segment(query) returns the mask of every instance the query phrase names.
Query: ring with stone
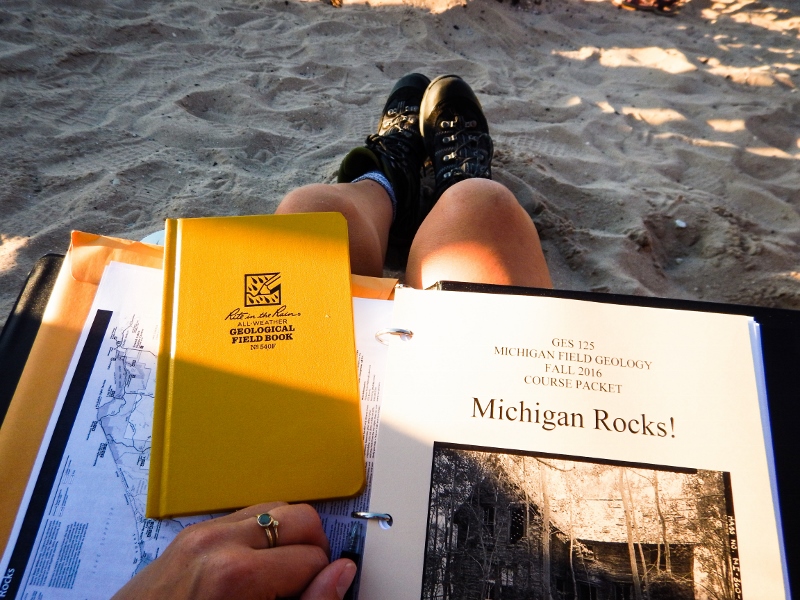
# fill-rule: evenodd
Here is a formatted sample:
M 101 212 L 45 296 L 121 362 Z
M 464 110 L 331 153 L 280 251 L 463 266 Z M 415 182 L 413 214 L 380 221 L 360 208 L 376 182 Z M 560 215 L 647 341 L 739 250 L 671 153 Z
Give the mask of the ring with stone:
M 263 528 L 266 534 L 267 540 L 267 549 L 272 548 L 278 545 L 278 528 L 279 522 L 268 513 L 262 513 L 255 517 L 259 526 Z

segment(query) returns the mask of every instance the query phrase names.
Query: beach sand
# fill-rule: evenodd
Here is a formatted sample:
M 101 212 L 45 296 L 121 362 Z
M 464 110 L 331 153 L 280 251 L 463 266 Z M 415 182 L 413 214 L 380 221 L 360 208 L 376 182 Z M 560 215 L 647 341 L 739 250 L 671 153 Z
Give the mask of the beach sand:
M 65 253 L 72 229 L 138 240 L 162 227 L 163 218 L 271 213 L 286 192 L 302 184 L 333 181 L 341 157 L 374 130 L 388 90 L 404 73 L 460 74 L 475 88 L 489 120 L 496 147 L 493 175 L 515 193 L 539 229 L 556 288 L 800 308 L 800 7 L 791 0 L 692 0 L 675 19 L 618 9 L 608 1 L 554 0 L 531 1 L 465 0 L 350 1 L 337 8 L 321 1 L 5 0 L 0 8 L 0 320 L 2 324 L 35 260 L 47 252 Z

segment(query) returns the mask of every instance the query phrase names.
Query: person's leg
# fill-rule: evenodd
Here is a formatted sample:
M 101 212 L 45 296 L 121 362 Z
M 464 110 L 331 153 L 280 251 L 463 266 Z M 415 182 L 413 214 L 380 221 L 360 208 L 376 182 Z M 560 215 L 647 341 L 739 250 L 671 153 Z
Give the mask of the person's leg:
M 487 179 L 466 179 L 447 189 L 421 225 L 412 245 L 406 272 L 406 284 L 418 288 L 427 287 L 439 280 L 447 280 L 542 287 L 552 286 L 536 229 L 529 216 L 506 187 Z M 353 273 L 380 277 L 382 272 L 392 214 L 391 204 L 386 193 L 380 185 L 370 180 L 348 184 L 313 184 L 289 192 L 276 211 L 276 215 L 303 212 L 341 212 L 347 220 L 350 240 L 351 268 Z
M 381 276 L 387 257 L 387 247 L 391 250 L 392 257 L 402 261 L 403 267 L 415 233 L 430 207 L 423 202 L 420 193 L 420 170 L 425 157 L 424 144 L 418 123 L 421 100 L 430 80 L 422 74 L 412 73 L 401 78 L 393 87 L 383 109 L 377 132 L 368 136 L 363 146 L 354 148 L 342 160 L 335 185 L 309 185 L 290 192 L 279 205 L 276 214 L 307 212 L 333 211 L 342 213 L 347 220 L 350 240 L 351 268 L 354 274 Z
M 393 90 L 385 107 L 378 134 L 368 137 L 366 148 L 357 148 L 345 157 L 339 175 L 339 181 L 351 181 L 373 170 L 380 170 L 387 178 L 397 197 L 396 215 L 386 188 L 372 180 L 332 185 L 320 184 L 302 187 L 288 194 L 277 209 L 276 214 L 329 211 L 341 212 L 348 221 L 352 271 L 357 274 L 380 276 L 392 235 L 397 245 L 411 244 L 406 273 L 406 283 L 415 287 L 427 286 L 441 279 L 476 282 L 551 287 L 550 279 L 535 226 L 509 190 L 500 184 L 490 181 L 493 148 L 486 121 L 479 103 L 469 86 L 458 77 L 446 76 L 424 90 L 425 77 L 415 74 L 401 79 Z M 420 110 L 424 110 L 423 132 L 427 127 L 425 142 L 435 170 L 438 202 L 431 210 L 419 197 L 418 168 L 422 161 L 422 137 L 416 126 Z
M 507 187 L 490 180 L 493 145 L 487 121 L 479 101 L 470 86 L 458 76 L 446 75 L 434 80 L 427 88 L 420 109 L 420 124 L 427 152 L 433 164 L 437 202 L 420 227 L 411 249 L 406 274 L 407 284 L 416 287 L 425 287 L 444 279 L 471 282 L 547 287 L 552 286 L 535 225 Z
M 425 288 L 440 280 L 515 285 L 550 288 L 552 284 L 537 232 L 531 219 L 512 194 L 505 186 L 487 179 L 472 178 L 464 180 L 448 188 L 442 195 L 421 226 L 411 248 L 406 274 L 406 284 L 418 288 Z
M 347 220 L 349 237 L 351 268 L 353 273 L 378 277 L 382 275 L 392 217 L 392 205 L 388 195 L 381 185 L 370 179 L 355 183 L 329 184 L 312 184 L 297 189 L 287 194 L 278 207 L 274 214 L 283 214 L 317 212 L 341 212 Z

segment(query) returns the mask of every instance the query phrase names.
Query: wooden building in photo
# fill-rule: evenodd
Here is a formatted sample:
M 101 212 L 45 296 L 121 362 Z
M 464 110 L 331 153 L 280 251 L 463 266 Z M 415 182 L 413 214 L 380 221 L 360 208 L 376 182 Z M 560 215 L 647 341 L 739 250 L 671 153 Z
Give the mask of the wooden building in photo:
M 724 498 L 718 486 L 719 473 L 673 474 L 588 463 L 440 448 L 435 455 L 422 598 L 428 600 L 706 600 L 732 598 L 729 557 L 724 550 Z M 693 498 L 692 490 L 703 494 Z

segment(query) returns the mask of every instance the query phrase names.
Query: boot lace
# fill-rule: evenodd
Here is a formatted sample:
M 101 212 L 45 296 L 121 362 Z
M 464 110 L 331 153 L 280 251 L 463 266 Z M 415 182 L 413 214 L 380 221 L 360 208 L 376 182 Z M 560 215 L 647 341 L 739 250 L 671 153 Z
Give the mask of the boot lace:
M 436 163 L 436 181 L 445 184 L 453 177 L 462 178 L 468 177 L 491 178 L 490 162 L 493 148 L 492 139 L 488 134 L 477 129 L 477 121 L 466 121 L 459 115 L 455 115 L 451 121 L 443 120 L 439 123 L 440 130 L 436 134 L 437 140 Z
M 395 108 L 389 109 L 383 116 L 378 133 L 369 135 L 366 141 L 366 146 L 370 149 L 383 155 L 389 160 L 393 167 L 408 172 L 419 168 L 418 146 L 422 143 L 418 131 L 419 106 L 409 106 L 401 103 Z
M 383 115 L 377 135 L 389 135 L 399 133 L 405 136 L 411 137 L 418 129 L 418 120 L 420 107 L 417 105 L 406 105 L 405 102 L 401 102 L 395 107 L 390 109 Z

